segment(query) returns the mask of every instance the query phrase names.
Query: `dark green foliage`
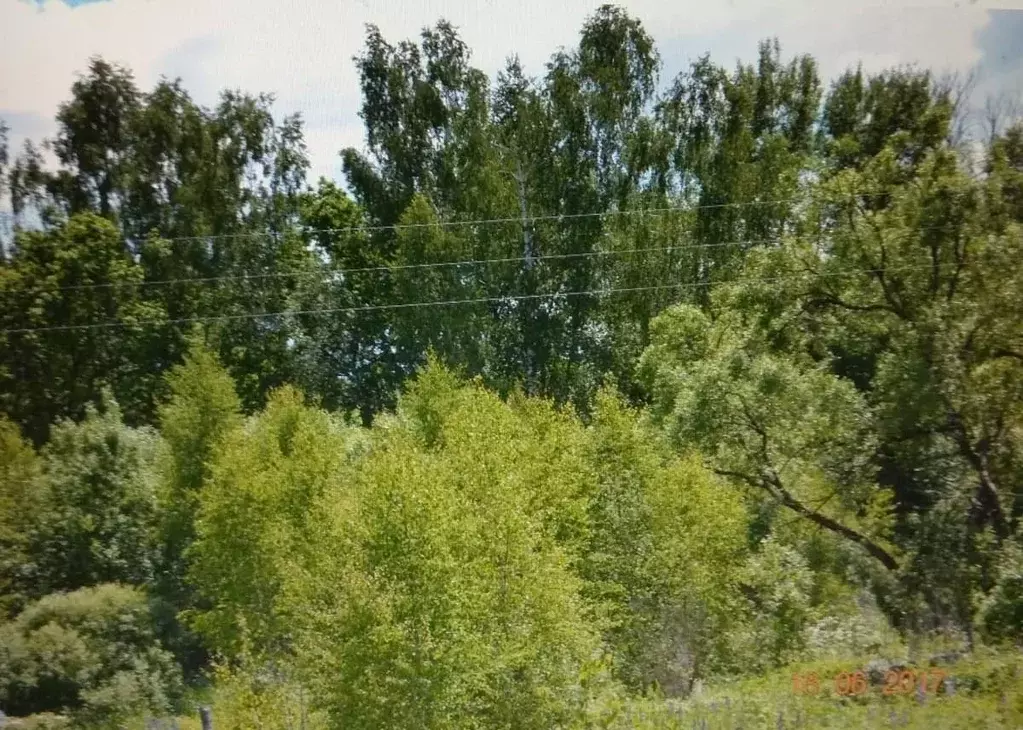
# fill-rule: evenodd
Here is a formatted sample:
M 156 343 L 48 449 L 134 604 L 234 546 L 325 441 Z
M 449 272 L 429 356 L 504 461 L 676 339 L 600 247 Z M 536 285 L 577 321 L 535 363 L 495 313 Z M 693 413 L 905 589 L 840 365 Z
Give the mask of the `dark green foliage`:
M 58 710 L 70 711 L 85 721 L 126 717 L 143 710 L 159 713 L 168 711 L 180 697 L 180 674 L 171 656 L 158 645 L 144 592 L 110 583 L 72 592 L 52 594 L 26 607 L 15 620 L 0 627 L 0 705 L 10 714 L 19 715 Z
M 1004 551 L 1000 559 L 994 587 L 982 606 L 980 615 L 982 628 L 988 637 L 997 640 L 1007 640 L 1018 643 L 1023 635 L 1023 553 L 1017 540 Z
M 89 405 L 83 422 L 60 422 L 54 429 L 51 439 L 42 452 L 46 497 L 39 514 L 32 518 L 35 524 L 31 540 L 32 584 L 37 595 L 109 582 L 144 585 L 152 581 L 155 557 L 154 530 L 156 519 L 156 476 L 154 470 L 158 437 L 151 429 L 133 430 L 122 423 L 119 406 L 107 397 L 100 410 Z
M 103 388 L 110 387 L 135 422 L 151 415 L 155 368 L 159 366 L 150 359 L 152 341 L 158 334 L 151 326 L 135 328 L 133 322 L 159 322 L 165 315 L 160 305 L 142 300 L 138 284 L 144 280 L 144 269 L 131 258 L 115 226 L 94 213 L 85 212 L 48 231 L 19 233 L 15 239 L 15 256 L 4 264 L 0 290 L 0 318 L 5 329 L 59 328 L 55 331 L 12 332 L 0 335 L 0 404 L 37 444 L 45 441 L 50 426 L 59 418 L 81 419 L 87 404 L 96 402 Z

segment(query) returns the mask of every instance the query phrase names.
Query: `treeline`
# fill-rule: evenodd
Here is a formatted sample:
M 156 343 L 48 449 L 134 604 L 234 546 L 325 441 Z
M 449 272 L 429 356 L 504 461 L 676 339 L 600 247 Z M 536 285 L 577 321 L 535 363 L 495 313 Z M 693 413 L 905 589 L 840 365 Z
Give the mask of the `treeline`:
M 176 81 L 141 92 L 128 70 L 95 58 L 59 110 L 52 171 L 35 145 L 0 159 L 15 226 L 0 265 L 0 464 L 1 708 L 16 714 L 67 709 L 84 725 L 175 706 L 216 659 L 220 688 L 250 675 L 263 692 L 293 692 L 335 727 L 609 727 L 620 699 L 650 689 L 685 697 L 697 680 L 756 672 L 833 647 L 870 648 L 889 626 L 905 634 L 961 632 L 965 643 L 1019 641 L 1023 615 L 1019 519 L 1023 504 L 1023 273 L 1023 127 L 1011 123 L 983 143 L 982 165 L 968 164 L 958 139 L 957 89 L 922 70 L 849 71 L 824 88 L 812 57 L 784 60 L 776 42 L 761 43 L 757 63 L 728 70 L 705 57 L 661 87 L 657 51 L 639 21 L 608 5 L 585 21 L 577 48 L 558 52 L 535 79 L 513 59 L 493 81 L 471 66 L 467 47 L 444 21 L 395 46 L 370 27 L 359 66 L 367 151 L 342 151 L 347 191 L 324 179 L 310 188 L 300 118 L 274 119 L 271 97 L 226 91 L 215 109 L 199 107 Z M 256 702 L 241 688 L 230 702 Z

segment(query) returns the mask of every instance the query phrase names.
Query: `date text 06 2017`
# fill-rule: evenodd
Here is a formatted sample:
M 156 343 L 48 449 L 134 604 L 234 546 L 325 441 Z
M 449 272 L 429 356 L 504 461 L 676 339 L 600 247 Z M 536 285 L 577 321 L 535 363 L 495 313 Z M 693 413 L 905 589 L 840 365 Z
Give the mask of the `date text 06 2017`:
M 943 670 L 934 668 L 917 670 L 906 668 L 886 671 L 881 691 L 884 695 L 907 694 L 915 692 L 925 693 L 939 693 L 948 674 Z M 865 694 L 870 689 L 866 674 L 860 670 L 838 673 L 831 681 L 835 694 L 842 696 L 853 696 Z M 794 674 L 792 680 L 792 693 L 815 695 L 822 691 L 822 683 L 820 677 L 814 672 L 803 674 Z

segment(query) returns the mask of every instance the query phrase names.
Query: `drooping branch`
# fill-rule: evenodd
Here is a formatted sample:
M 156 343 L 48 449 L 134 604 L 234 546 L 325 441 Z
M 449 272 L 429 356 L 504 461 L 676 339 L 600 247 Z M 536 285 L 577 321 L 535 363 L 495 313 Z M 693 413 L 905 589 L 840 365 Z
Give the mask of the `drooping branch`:
M 863 547 L 869 554 L 880 562 L 889 570 L 893 571 L 898 569 L 898 563 L 892 555 L 880 545 L 865 535 L 817 511 L 812 510 L 798 500 L 784 488 L 777 476 L 772 474 L 773 482 L 773 491 L 782 503 L 790 509 L 816 524 L 849 540 Z
M 992 358 L 996 359 L 1005 358 L 1013 359 L 1023 363 L 1023 353 L 1017 352 L 1013 350 L 1002 348 L 992 351 Z
M 723 469 L 713 469 L 718 475 L 737 479 L 757 488 L 764 490 L 786 507 L 802 517 L 860 546 L 887 569 L 893 571 L 899 568 L 898 561 L 883 547 L 867 536 L 819 512 L 808 507 L 793 496 L 783 485 L 779 477 L 768 467 L 759 479 L 746 473 Z
M 743 415 L 751 429 L 759 436 L 759 457 L 764 465 L 759 475 L 752 475 L 731 470 L 713 469 L 720 475 L 739 479 L 754 487 L 764 490 L 780 503 L 802 517 L 860 546 L 889 570 L 897 570 L 899 566 L 895 558 L 879 544 L 867 536 L 806 505 L 795 497 L 784 485 L 777 471 L 772 464 L 769 448 L 770 442 L 766 427 L 758 420 L 747 402 L 739 397 Z

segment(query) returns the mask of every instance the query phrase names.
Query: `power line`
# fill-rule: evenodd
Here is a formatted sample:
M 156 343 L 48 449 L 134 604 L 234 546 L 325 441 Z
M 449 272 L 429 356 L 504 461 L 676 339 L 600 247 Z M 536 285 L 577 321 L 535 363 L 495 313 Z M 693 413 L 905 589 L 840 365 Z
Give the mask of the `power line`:
M 226 315 L 214 315 L 166 319 L 143 320 L 136 322 L 107 322 L 76 325 L 62 325 L 6 329 L 0 330 L 0 335 L 23 334 L 42 332 L 64 332 L 100 329 L 136 329 L 148 327 L 161 327 L 185 324 L 221 322 L 326 314 L 350 314 L 374 311 L 384 311 L 432 307 L 562 298 L 663 290 L 696 289 L 714 284 L 714 282 L 706 281 L 637 287 L 614 288 L 548 293 L 511 295 L 401 303 L 362 305 L 355 306 Z M 822 278 L 860 274 L 890 273 L 914 270 L 930 270 L 933 264 L 912 266 L 872 269 L 859 269 L 815 274 Z M 744 283 L 780 283 L 802 277 L 787 276 L 757 279 L 745 279 Z
M 204 277 L 183 277 L 132 282 L 111 282 L 43 287 L 35 291 L 50 292 L 140 288 L 194 283 L 200 284 L 241 281 L 259 281 L 294 277 L 300 280 L 322 278 L 325 282 L 333 277 L 362 273 L 374 273 L 441 268 L 452 268 L 503 263 L 518 263 L 524 261 L 522 256 L 405 264 L 395 264 L 316 271 L 293 269 L 260 274 L 242 274 Z M 534 256 L 532 260 L 537 262 L 611 256 L 638 253 L 712 249 L 743 245 L 752 246 L 782 243 L 784 237 L 760 238 L 698 244 L 694 243 L 670 246 L 607 250 Z M 926 231 L 949 229 L 948 225 L 916 228 L 902 233 L 908 235 Z
M 763 200 L 661 207 L 657 208 L 635 208 L 594 212 L 551 214 L 535 216 L 516 216 L 461 220 L 437 221 L 425 223 L 404 223 L 381 225 L 362 225 L 332 228 L 310 228 L 298 227 L 297 232 L 305 234 L 329 234 L 390 231 L 412 229 L 439 228 L 504 224 L 527 224 L 552 221 L 564 221 L 607 217 L 673 213 L 688 213 L 706 210 L 821 202 L 828 203 L 849 202 L 862 197 L 873 198 L 894 195 L 895 191 L 871 192 L 849 192 L 847 198 L 824 200 L 810 196 Z M 165 237 L 159 236 L 160 240 L 171 242 L 207 241 L 278 237 L 285 234 L 280 231 L 249 231 L 235 233 Z M 949 191 L 955 194 L 968 195 L 970 191 Z
M 339 233 L 370 232 L 394 230 L 520 223 L 525 224 L 538 222 L 575 220 L 591 218 L 653 214 L 680 212 L 684 213 L 705 210 L 820 202 L 828 203 L 849 202 L 861 197 L 875 198 L 893 195 L 893 191 L 877 192 L 850 192 L 847 199 L 823 200 L 809 196 L 763 200 L 662 207 L 658 208 L 635 208 L 594 212 L 504 217 L 481 219 L 438 221 L 426 223 L 417 223 L 378 225 L 363 225 L 337 228 L 299 229 L 306 234 L 320 233 L 332 234 Z M 168 241 L 201 241 L 234 238 L 280 236 L 277 232 L 263 231 L 207 236 L 191 236 L 163 238 Z M 949 191 L 965 195 L 971 191 Z
M 408 229 L 439 228 L 504 224 L 529 224 L 539 222 L 577 220 L 592 218 L 666 213 L 675 212 L 693 212 L 699 210 L 735 207 L 777 205 L 804 201 L 805 197 L 775 200 L 743 202 L 639 209 L 613 210 L 594 212 L 505 217 L 482 219 L 439 221 L 424 223 L 414 223 L 379 225 L 364 225 L 334 228 L 299 228 L 300 232 L 310 234 L 323 233 L 327 234 L 407 230 Z M 177 241 L 199 241 L 226 238 L 264 237 L 278 235 L 277 233 L 264 231 L 208 236 L 194 236 L 167 238 L 162 240 Z
M 332 277 L 360 273 L 470 266 L 501 263 L 519 263 L 523 261 L 523 256 L 486 259 L 471 259 L 448 261 L 385 265 L 339 269 L 324 271 L 290 270 L 261 274 L 248 274 L 202 277 L 186 277 L 134 282 L 108 282 L 44 288 L 42 291 L 68 291 L 115 288 L 125 288 L 192 283 L 213 283 L 225 281 L 249 281 L 292 277 L 301 278 L 312 278 L 321 277 L 326 280 Z M 713 248 L 744 244 L 757 245 L 781 242 L 780 238 L 739 240 L 724 242 L 656 247 L 608 250 L 534 256 L 533 261 L 563 260 L 634 253 Z

